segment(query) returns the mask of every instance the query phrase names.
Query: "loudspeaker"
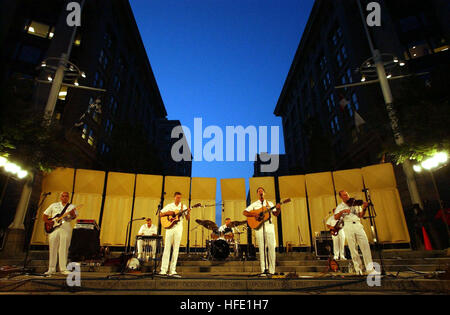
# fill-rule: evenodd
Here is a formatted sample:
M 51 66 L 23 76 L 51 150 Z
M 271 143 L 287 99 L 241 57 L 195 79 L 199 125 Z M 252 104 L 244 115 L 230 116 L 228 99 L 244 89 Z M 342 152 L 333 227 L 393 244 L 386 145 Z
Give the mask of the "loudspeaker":
M 329 257 L 333 252 L 333 242 L 331 236 L 329 237 L 319 237 L 315 238 L 315 253 L 317 257 Z
M 69 258 L 73 261 L 79 261 L 95 259 L 100 259 L 100 241 L 99 236 L 100 232 L 95 229 L 74 229 L 72 235 L 71 242 L 69 250 Z

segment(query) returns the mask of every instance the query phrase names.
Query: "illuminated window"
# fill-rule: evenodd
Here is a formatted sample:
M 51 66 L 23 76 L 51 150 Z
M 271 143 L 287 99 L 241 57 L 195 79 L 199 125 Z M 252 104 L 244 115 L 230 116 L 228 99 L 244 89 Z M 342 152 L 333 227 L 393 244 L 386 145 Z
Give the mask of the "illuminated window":
M 88 125 L 86 124 L 84 124 L 82 131 L 82 138 L 85 139 L 86 139 L 88 131 Z
M 356 94 L 357 93 L 353 93 L 352 98 L 352 102 L 355 109 L 357 112 L 359 109 L 359 103 L 358 98 Z
M 94 146 L 94 142 L 93 131 L 92 129 L 89 133 L 88 142 L 89 145 Z
M 43 38 L 53 38 L 54 34 L 54 27 L 51 27 L 48 25 L 34 21 L 33 20 L 30 24 L 25 27 L 25 32 L 26 30 L 28 34 L 36 36 Z
M 75 39 L 74 44 L 76 46 L 80 46 L 81 44 L 81 36 L 82 35 L 78 34 Z
M 429 45 L 424 41 L 420 41 L 409 45 L 408 49 L 412 59 L 418 58 L 427 55 L 431 53 L 431 51 Z

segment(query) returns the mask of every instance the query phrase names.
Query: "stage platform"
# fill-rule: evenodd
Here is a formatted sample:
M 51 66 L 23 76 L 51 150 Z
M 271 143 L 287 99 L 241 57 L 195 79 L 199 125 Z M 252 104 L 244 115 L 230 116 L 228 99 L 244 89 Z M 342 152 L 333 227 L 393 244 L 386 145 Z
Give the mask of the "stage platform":
M 261 278 L 257 276 L 260 271 L 259 261 L 234 261 L 230 258 L 225 261 L 202 261 L 202 256 L 197 254 L 192 255 L 180 254 L 177 272 L 183 277 L 178 279 L 151 275 L 152 266 L 147 264 L 138 272 L 120 274 L 120 268 L 116 266 L 100 266 L 81 264 L 81 287 L 71 287 L 67 285 L 65 276 L 57 274 L 51 277 L 31 275 L 15 275 L 14 272 L 4 273 L 0 283 L 0 294 L 144 294 L 155 295 L 166 294 L 189 295 L 238 295 L 281 294 L 285 295 L 296 294 L 450 294 L 450 281 L 444 279 L 450 260 L 445 251 L 418 252 L 412 251 L 385 251 L 382 256 L 387 275 L 381 277 L 381 286 L 369 287 L 366 276 L 357 276 L 348 272 L 347 268 L 349 261 L 340 261 L 341 272 L 333 273 L 327 272 L 327 260 L 317 260 L 312 253 L 298 253 L 278 254 L 276 272 L 284 274 L 268 278 Z M 46 272 L 48 252 L 42 251 L 35 251 L 29 254 L 32 259 L 28 266 L 38 273 Z M 21 266 L 22 260 L 2 260 L 0 264 Z M 377 253 L 373 253 L 375 263 L 379 262 Z

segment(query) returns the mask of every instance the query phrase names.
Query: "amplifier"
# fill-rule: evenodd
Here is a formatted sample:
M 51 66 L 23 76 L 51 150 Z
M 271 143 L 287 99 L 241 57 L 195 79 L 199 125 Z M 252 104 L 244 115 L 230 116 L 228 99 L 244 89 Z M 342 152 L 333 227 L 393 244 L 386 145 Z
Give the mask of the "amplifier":
M 72 235 L 71 242 L 69 250 L 69 256 L 72 261 L 79 261 L 100 259 L 100 243 L 99 230 L 95 229 L 87 229 L 81 228 L 79 229 L 74 229 Z
M 328 232 L 329 236 L 325 237 L 317 237 L 314 239 L 315 251 L 316 256 L 320 258 L 324 257 L 328 257 L 333 254 L 333 241 L 331 236 Z
M 97 224 L 95 220 L 93 220 L 79 219 L 74 227 L 74 229 L 83 229 L 94 230 L 94 229 L 98 231 L 99 230 L 99 226 Z

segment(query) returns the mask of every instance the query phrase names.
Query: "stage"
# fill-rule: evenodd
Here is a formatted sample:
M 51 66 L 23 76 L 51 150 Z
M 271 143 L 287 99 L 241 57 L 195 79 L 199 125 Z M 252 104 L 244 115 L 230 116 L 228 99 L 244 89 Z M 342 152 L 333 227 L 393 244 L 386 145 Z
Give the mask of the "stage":
M 81 264 L 81 286 L 67 286 L 66 276 L 58 274 L 48 277 L 29 275 L 4 274 L 0 282 L 0 294 L 132 294 L 155 295 L 280 295 L 305 294 L 450 294 L 450 280 L 442 280 L 450 262 L 450 258 L 442 251 L 425 252 L 403 251 L 383 251 L 383 261 L 387 275 L 380 277 L 380 286 L 368 286 L 367 276 L 357 276 L 348 272 L 347 267 L 348 261 L 340 262 L 341 272 L 327 272 L 327 260 L 317 260 L 312 253 L 299 253 L 277 254 L 277 275 L 271 278 L 258 278 L 259 261 L 205 261 L 200 254 L 189 255 L 180 254 L 177 272 L 183 277 L 178 279 L 153 275 L 151 265 L 143 265 L 140 272 L 120 273 L 119 266 L 100 266 Z M 47 267 L 46 252 L 31 252 L 33 259 L 28 265 L 38 273 L 44 272 Z M 20 265 L 17 259 L 16 266 Z

